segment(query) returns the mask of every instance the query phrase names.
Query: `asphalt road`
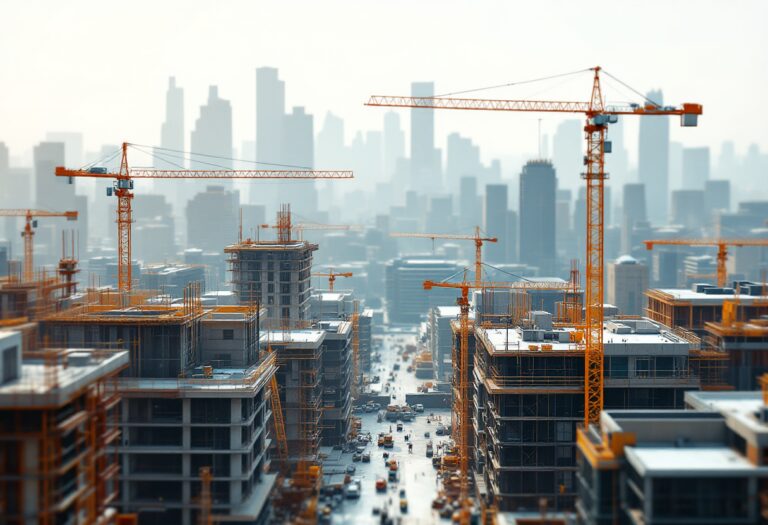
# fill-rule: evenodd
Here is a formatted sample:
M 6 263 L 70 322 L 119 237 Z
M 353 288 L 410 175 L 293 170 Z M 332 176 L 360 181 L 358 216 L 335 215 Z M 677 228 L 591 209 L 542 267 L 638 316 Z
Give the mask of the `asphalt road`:
M 436 470 L 432 468 L 431 459 L 426 457 L 426 443 L 431 439 L 435 445 L 448 438 L 436 436 L 435 432 L 438 422 L 427 423 L 429 411 L 418 415 L 414 421 L 405 423 L 403 432 L 396 432 L 396 424 L 387 421 L 377 422 L 377 413 L 357 414 L 362 420 L 362 433 L 370 432 L 374 441 L 365 448 L 371 455 L 371 463 L 354 462 L 356 469 L 354 476 L 360 478 L 362 483 L 362 496 L 356 500 L 347 500 L 334 510 L 332 523 L 341 525 L 376 524 L 380 522 L 379 516 L 373 514 L 374 507 L 389 509 L 389 515 L 401 519 L 401 523 L 416 524 L 437 523 L 441 521 L 436 512 L 430 508 L 437 491 Z M 411 373 L 407 373 L 405 364 L 397 374 L 393 383 L 395 396 L 394 403 L 405 404 L 405 393 L 416 392 L 417 387 L 423 380 L 418 379 Z M 404 342 L 403 337 L 386 336 L 382 350 L 382 363 L 374 363 L 374 370 L 384 366 L 385 372 L 376 372 L 386 378 L 398 356 L 393 346 L 399 342 Z M 378 477 L 387 477 L 387 470 L 383 456 L 384 451 L 399 462 L 399 481 L 389 483 L 386 493 L 376 493 L 375 482 Z M 375 442 L 379 432 L 389 432 L 390 424 L 395 443 L 393 449 L 379 448 Z M 401 488 L 405 490 L 408 506 L 407 512 L 401 512 L 399 506 L 399 492 Z M 449 420 L 449 409 L 431 411 L 447 424 Z M 351 454 L 343 454 L 341 462 L 353 463 Z M 413 443 L 413 452 L 409 453 L 405 435 L 409 435 L 409 441 Z M 425 432 L 430 432 L 431 438 L 425 437 Z

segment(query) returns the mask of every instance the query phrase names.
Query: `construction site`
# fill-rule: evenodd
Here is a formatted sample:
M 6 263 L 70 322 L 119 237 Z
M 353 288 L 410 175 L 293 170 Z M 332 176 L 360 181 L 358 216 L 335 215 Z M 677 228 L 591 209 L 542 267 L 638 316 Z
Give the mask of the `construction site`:
M 79 167 L 39 160 L 41 179 L 58 185 L 62 206 L 85 202 L 85 209 L 0 208 L 17 242 L 1 243 L 0 310 L 0 525 L 424 524 L 491 525 L 579 525 L 764 524 L 768 522 L 768 233 L 768 203 L 719 208 L 697 228 L 685 222 L 697 209 L 680 210 L 688 195 L 677 195 L 669 220 L 629 215 L 634 202 L 628 182 L 622 193 L 621 222 L 613 220 L 607 156 L 625 146 L 613 134 L 621 119 L 641 121 L 640 140 L 670 135 L 668 127 L 647 134 L 645 121 L 678 121 L 683 135 L 704 115 L 701 103 L 662 104 L 598 67 L 520 82 L 524 84 L 571 77 L 583 80 L 579 97 L 563 100 L 487 98 L 455 96 L 514 84 L 436 95 L 433 83 L 413 82 L 411 96 L 372 95 L 362 109 L 388 108 L 384 132 L 358 133 L 353 156 L 314 152 L 312 118 L 301 105 L 269 122 L 270 108 L 285 105 L 284 85 L 274 68 L 257 68 L 257 80 L 272 87 L 258 92 L 258 141 L 244 141 L 239 159 L 230 134 L 202 126 L 213 114 L 231 119 L 233 110 L 214 85 L 191 135 L 193 143 L 229 138 L 222 148 L 208 153 L 125 142 Z M 515 178 L 503 177 L 497 161 L 484 165 L 473 141 L 456 133 L 448 137 L 445 180 L 428 178 L 441 170 L 441 149 L 434 146 L 434 114 L 490 111 L 538 120 L 538 157 L 527 160 Z M 542 115 L 575 118 L 574 148 L 581 172 L 556 168 L 542 139 Z M 88 220 L 88 199 L 65 199 L 66 185 L 108 184 L 100 221 Z M 344 144 L 343 122 L 329 113 L 317 145 Z M 341 192 L 387 163 L 394 182 Z M 405 155 L 398 112 L 411 112 L 412 157 Z M 373 149 L 402 142 L 402 152 L 361 161 Z M 173 77 L 167 100 L 169 122 L 181 105 Z M 609 102 L 606 91 L 617 85 L 639 102 Z M 518 183 L 518 209 L 509 209 L 506 179 Z M 354 170 L 311 167 L 350 158 Z M 80 228 L 99 226 L 109 216 L 109 228 L 85 234 L 81 251 Z M 479 179 L 486 184 L 485 201 L 475 190 Z M 687 271 L 699 262 L 713 273 Z M 740 236 L 720 235 L 728 227 Z

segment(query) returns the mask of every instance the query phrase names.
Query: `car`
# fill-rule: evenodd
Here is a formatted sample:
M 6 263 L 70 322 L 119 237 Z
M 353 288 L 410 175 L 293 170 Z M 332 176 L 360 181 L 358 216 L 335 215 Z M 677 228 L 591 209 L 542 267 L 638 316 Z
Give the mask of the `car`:
M 445 425 L 439 424 L 436 430 L 436 435 L 441 436 L 446 434 L 446 427 L 444 426 Z
M 362 454 L 362 462 L 364 463 L 368 463 L 372 460 L 371 459 L 370 453 L 366 452 Z
M 432 442 L 429 442 L 426 447 L 426 457 L 429 458 L 433 457 L 433 452 L 434 454 L 433 448 L 433 446 Z
M 349 474 L 354 474 L 356 471 L 356 466 L 353 464 L 348 464 L 346 468 L 346 473 Z
M 408 510 L 408 500 L 405 498 L 401 498 L 400 501 L 400 509 L 402 513 L 406 513 Z
M 388 477 L 389 481 L 396 482 L 398 478 L 398 471 L 396 470 L 389 470 L 388 473 Z
M 399 497 L 401 498 L 405 498 L 406 496 L 406 492 L 404 488 L 401 488 L 399 491 Z
M 354 453 L 352 457 L 353 462 L 358 462 L 362 460 L 362 455 L 359 453 Z
M 421 413 L 423 413 L 425 409 L 423 405 L 424 404 L 415 404 L 413 407 L 414 412 Z
M 372 514 L 375 516 L 377 516 L 381 514 L 381 510 L 380 507 L 374 506 L 372 509 Z
M 361 492 L 361 488 L 359 484 L 354 482 L 347 485 L 346 497 L 349 499 L 355 499 L 360 498 Z
M 382 492 L 386 491 L 387 487 L 387 480 L 383 478 L 377 478 L 376 482 L 375 483 L 375 487 L 377 492 Z
M 431 432 L 427 431 L 423 433 L 425 438 L 430 438 L 430 433 Z
M 398 432 L 402 432 L 403 430 L 403 424 L 401 423 L 397 423 L 396 429 Z

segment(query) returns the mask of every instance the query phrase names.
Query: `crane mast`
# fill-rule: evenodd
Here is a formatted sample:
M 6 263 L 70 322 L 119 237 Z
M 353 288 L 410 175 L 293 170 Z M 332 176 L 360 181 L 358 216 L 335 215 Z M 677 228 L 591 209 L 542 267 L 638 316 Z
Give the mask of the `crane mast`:
M 603 346 L 602 342 L 604 253 L 604 194 L 606 145 L 610 144 L 606 139 L 608 125 L 617 122 L 619 115 L 652 116 L 680 116 L 682 127 L 695 126 L 703 110 L 701 104 L 685 103 L 680 106 L 662 106 L 651 101 L 641 104 L 615 105 L 607 106 L 603 100 L 600 78 L 600 66 L 592 68 L 592 87 L 589 100 L 585 102 L 524 100 L 505 100 L 441 97 L 371 96 L 366 104 L 370 106 L 487 111 L 571 113 L 583 114 L 586 119 L 584 130 L 586 145 L 584 178 L 587 186 L 586 248 L 585 325 L 585 345 L 584 424 L 597 423 L 603 404 Z

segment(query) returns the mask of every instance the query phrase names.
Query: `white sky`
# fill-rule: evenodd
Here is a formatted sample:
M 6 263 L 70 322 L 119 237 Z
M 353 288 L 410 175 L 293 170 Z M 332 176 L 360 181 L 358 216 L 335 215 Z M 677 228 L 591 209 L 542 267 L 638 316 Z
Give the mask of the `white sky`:
M 379 128 L 384 110 L 362 106 L 369 94 L 408 94 L 411 80 L 435 80 L 439 93 L 526 79 L 599 65 L 642 91 L 662 86 L 666 103 L 701 102 L 705 113 L 697 130 L 672 128 L 672 138 L 688 145 L 712 145 L 717 153 L 721 140 L 734 140 L 740 153 L 753 141 L 768 151 L 768 108 L 764 102 L 768 85 L 768 3 L 764 0 L 717 1 L 711 0 L 576 1 L 320 0 L 245 1 L 135 0 L 128 2 L 71 0 L 65 1 L 4 1 L 0 7 L 0 141 L 6 141 L 13 156 L 24 154 L 49 131 L 81 131 L 88 151 L 126 140 L 141 144 L 158 144 L 168 75 L 174 75 L 185 90 L 188 129 L 206 98 L 208 84 L 218 84 L 220 96 L 233 101 L 235 146 L 254 137 L 255 67 L 278 66 L 287 85 L 287 105 L 303 105 L 316 115 L 316 132 L 327 110 L 345 118 L 348 137 L 357 129 Z M 536 151 L 536 115 L 463 112 L 436 112 L 437 138 L 441 147 L 448 132 L 459 131 L 480 143 L 485 158 Z M 487 92 L 478 96 L 517 98 L 524 97 L 587 100 L 590 84 L 587 76 L 540 94 L 536 85 Z M 554 133 L 557 117 L 544 117 L 543 132 Z M 630 123 L 627 140 L 631 151 L 637 146 Z M 403 111 L 403 125 L 408 125 L 407 111 Z

